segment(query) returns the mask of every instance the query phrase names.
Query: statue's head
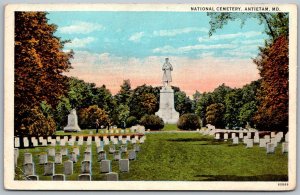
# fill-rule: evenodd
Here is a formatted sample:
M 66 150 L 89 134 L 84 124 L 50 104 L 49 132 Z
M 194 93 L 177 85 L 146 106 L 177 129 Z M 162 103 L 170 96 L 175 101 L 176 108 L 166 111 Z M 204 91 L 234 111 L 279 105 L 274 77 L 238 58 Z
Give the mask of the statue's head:
M 169 58 L 165 58 L 165 61 L 168 62 L 169 60 Z

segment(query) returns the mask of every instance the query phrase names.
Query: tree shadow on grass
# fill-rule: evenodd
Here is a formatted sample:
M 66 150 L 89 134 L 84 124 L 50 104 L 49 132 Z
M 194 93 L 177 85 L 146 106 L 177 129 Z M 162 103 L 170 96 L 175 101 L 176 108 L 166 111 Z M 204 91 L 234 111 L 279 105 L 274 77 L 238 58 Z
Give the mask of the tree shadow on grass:
M 216 140 L 209 138 L 178 138 L 176 139 L 167 139 L 167 141 L 172 142 L 205 142 L 203 143 L 198 144 L 200 145 L 215 145 L 226 144 L 228 143 L 221 141 L 223 140 Z
M 194 177 L 201 178 L 205 178 L 200 180 L 204 181 L 288 181 L 288 176 L 286 175 L 277 175 L 268 174 L 264 175 L 248 176 L 224 175 L 197 175 Z

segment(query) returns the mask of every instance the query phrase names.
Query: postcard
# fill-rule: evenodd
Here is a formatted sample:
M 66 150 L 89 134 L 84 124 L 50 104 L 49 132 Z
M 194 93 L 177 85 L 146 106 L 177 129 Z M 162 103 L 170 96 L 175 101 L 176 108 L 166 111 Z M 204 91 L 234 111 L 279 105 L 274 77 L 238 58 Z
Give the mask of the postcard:
M 297 6 L 290 4 L 100 4 L 10 4 L 5 7 L 5 84 L 4 185 L 6 189 L 23 190 L 228 190 L 251 191 L 288 191 L 296 189 L 296 112 Z

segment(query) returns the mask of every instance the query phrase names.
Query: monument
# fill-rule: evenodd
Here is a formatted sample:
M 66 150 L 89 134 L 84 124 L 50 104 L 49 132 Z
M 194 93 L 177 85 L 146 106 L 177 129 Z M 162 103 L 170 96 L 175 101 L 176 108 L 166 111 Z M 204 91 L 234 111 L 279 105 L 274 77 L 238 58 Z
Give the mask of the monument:
M 179 113 L 175 110 L 174 103 L 174 90 L 171 88 L 170 83 L 172 80 L 171 71 L 173 71 L 173 67 L 170 63 L 168 58 L 166 58 L 162 68 L 163 72 L 163 77 L 162 82 L 163 80 L 163 86 L 161 90 L 160 91 L 160 95 L 159 110 L 154 114 L 162 118 L 165 124 L 176 124 L 178 121 L 179 117 Z
M 68 114 L 68 123 L 66 127 L 64 127 L 64 131 L 67 132 L 77 132 L 81 131 L 80 127 L 78 125 L 78 120 L 77 116 L 76 111 L 77 110 L 73 109 L 70 112 L 69 116 Z

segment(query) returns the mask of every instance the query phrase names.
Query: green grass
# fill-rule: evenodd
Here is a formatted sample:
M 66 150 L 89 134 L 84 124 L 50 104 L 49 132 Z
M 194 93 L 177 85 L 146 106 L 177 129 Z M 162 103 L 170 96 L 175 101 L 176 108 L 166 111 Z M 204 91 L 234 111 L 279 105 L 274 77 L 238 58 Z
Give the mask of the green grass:
M 243 144 L 236 145 L 232 145 L 230 141 L 226 142 L 214 140 L 212 137 L 202 135 L 198 133 L 162 133 L 158 134 L 148 134 L 145 143 L 141 145 L 141 150 L 137 155 L 137 160 L 130 162 L 130 173 L 119 173 L 119 180 L 133 180 L 137 181 L 142 180 L 148 181 L 152 180 L 157 181 L 164 181 L 168 180 L 175 181 L 284 181 L 288 180 L 288 154 L 281 154 L 281 143 L 276 149 L 275 154 L 266 154 L 265 148 L 260 148 L 256 145 L 252 148 L 246 149 Z M 25 151 L 33 153 L 35 157 L 34 160 L 37 172 L 41 180 L 50 180 L 51 176 L 42 176 L 43 172 L 43 166 L 38 164 L 37 154 L 41 152 L 46 151 L 46 147 L 39 147 L 35 149 L 21 149 L 18 166 L 22 167 L 23 160 L 22 158 Z M 99 174 L 100 164 L 97 160 L 96 147 L 93 143 L 92 150 L 93 157 L 92 164 L 92 180 L 103 180 L 105 175 Z M 80 163 L 84 155 L 81 155 L 78 162 L 74 164 L 74 174 L 66 177 L 66 180 L 76 180 L 80 171 Z M 118 162 L 112 161 L 112 170 L 118 173 Z M 63 173 L 63 165 L 55 165 L 56 173 Z M 108 159 L 112 159 L 112 154 L 107 154 Z M 80 148 L 82 154 L 86 146 Z M 104 147 L 108 152 L 108 146 Z M 18 175 L 21 173 L 16 169 Z M 55 160 L 50 158 L 48 160 L 53 161 Z M 123 154 L 124 159 L 127 154 Z M 65 156 L 63 160 L 68 160 Z M 67 146 L 69 149 L 73 146 Z M 133 146 L 129 145 L 129 149 Z
M 162 131 L 166 131 L 179 130 L 176 124 L 165 124 L 164 129 L 163 127 Z

